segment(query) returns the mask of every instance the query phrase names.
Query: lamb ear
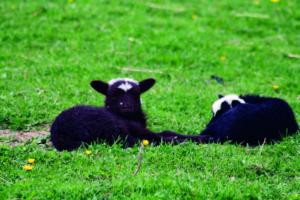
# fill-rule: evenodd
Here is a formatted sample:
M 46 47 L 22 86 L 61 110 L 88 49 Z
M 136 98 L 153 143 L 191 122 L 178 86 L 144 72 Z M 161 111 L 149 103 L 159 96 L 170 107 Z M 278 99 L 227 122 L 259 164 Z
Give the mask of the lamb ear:
M 107 91 L 109 86 L 108 84 L 100 80 L 93 80 L 95 81 L 91 81 L 90 85 L 97 91 L 102 94 L 105 95 L 107 95 Z
M 224 97 L 222 94 L 218 94 L 218 98 L 220 99 Z
M 140 92 L 141 93 L 142 93 L 148 90 L 155 84 L 156 80 L 153 78 L 150 78 L 143 80 L 139 82 Z

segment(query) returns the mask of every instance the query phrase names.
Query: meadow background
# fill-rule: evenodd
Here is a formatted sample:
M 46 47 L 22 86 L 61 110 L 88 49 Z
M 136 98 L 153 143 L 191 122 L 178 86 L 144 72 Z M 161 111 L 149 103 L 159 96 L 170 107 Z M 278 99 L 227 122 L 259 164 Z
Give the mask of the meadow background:
M 13 135 L 15 131 L 29 131 L 45 129 L 62 110 L 77 104 L 103 105 L 103 97 L 95 92 L 88 84 L 95 79 L 108 80 L 118 77 L 129 77 L 138 80 L 149 77 L 157 78 L 157 84 L 143 96 L 143 107 L 148 116 L 149 129 L 156 131 L 169 129 L 187 134 L 198 134 L 211 117 L 211 104 L 219 94 L 235 93 L 239 94 L 252 93 L 283 98 L 287 100 L 294 109 L 298 121 L 300 121 L 300 1 L 266 0 L 228 0 L 214 1 L 204 0 L 128 1 L 102 0 L 36 1 L 2 0 L 0 7 L 0 129 L 10 129 Z M 167 145 L 146 148 L 143 154 L 143 165 L 137 176 L 131 176 L 136 167 L 138 147 L 123 149 L 116 145 L 111 147 L 103 144 L 89 146 L 91 154 L 87 155 L 83 148 L 73 152 L 58 153 L 51 146 L 40 144 L 40 138 L 17 144 L 10 138 L 0 136 L 0 199 L 300 199 L 300 135 L 291 137 L 276 145 L 264 145 L 254 148 L 225 144 L 197 145 L 190 143 L 175 146 Z M 23 170 L 28 158 L 35 158 L 32 171 Z M 223 79 L 223 85 L 210 77 L 217 76 Z

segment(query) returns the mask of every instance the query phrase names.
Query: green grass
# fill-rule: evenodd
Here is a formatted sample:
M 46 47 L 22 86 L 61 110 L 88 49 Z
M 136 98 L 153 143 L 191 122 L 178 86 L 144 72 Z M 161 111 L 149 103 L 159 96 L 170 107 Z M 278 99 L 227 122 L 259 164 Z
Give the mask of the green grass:
M 198 134 L 209 120 L 211 115 L 210 108 L 218 93 L 254 93 L 286 99 L 294 109 L 298 121 L 300 121 L 300 59 L 290 58 L 289 54 L 300 55 L 300 16 L 299 1 L 282 1 L 274 4 L 267 0 L 253 1 L 232 0 L 216 1 L 203 0 L 197 1 L 74 1 L 0 1 L 0 129 L 25 130 L 39 129 L 53 120 L 62 110 L 77 104 L 103 105 L 103 98 L 90 88 L 89 81 L 96 79 L 108 80 L 118 77 L 129 77 L 139 80 L 149 77 L 154 77 L 158 80 L 156 86 L 143 96 L 143 107 L 148 116 L 150 129 L 156 131 L 168 129 L 191 134 Z M 235 145 L 197 145 L 189 143 L 176 146 L 164 145 L 146 148 L 143 157 L 142 169 L 134 178 L 132 174 L 136 166 L 137 147 L 125 150 L 117 146 L 91 145 L 92 156 L 85 156 L 83 148 L 73 152 L 57 153 L 54 149 L 38 145 L 33 141 L 16 147 L 0 144 L 0 199 L 102 199 L 296 199 L 300 199 L 300 135 L 286 139 L 283 143 L 254 148 L 242 147 Z M 21 168 L 29 157 L 37 159 L 33 171 L 26 172 Z M 225 79 L 225 85 L 221 85 L 210 79 L 210 75 L 217 75 Z M 280 86 L 279 91 L 275 92 L 271 87 L 275 84 Z M 144 72 L 126 71 L 127 68 L 148 71 Z

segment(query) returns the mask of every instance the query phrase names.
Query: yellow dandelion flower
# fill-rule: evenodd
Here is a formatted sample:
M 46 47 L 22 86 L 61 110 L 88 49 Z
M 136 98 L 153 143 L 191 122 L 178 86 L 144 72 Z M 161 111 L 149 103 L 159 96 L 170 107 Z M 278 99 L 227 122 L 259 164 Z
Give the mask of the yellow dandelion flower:
M 35 159 L 31 158 L 30 158 L 26 161 L 30 164 L 31 164 L 35 163 Z
M 85 154 L 87 155 L 91 155 L 92 153 L 92 151 L 90 150 L 85 150 Z
M 281 0 L 269 0 L 273 3 L 277 3 Z
M 274 91 L 278 91 L 279 89 L 279 85 L 275 85 L 277 84 L 273 85 L 272 87 Z
M 226 59 L 226 58 L 223 54 L 221 57 L 220 55 L 220 59 L 223 63 Z
M 148 140 L 144 140 L 143 139 L 142 144 L 145 146 L 149 145 L 149 141 Z
M 192 17 L 193 20 L 195 20 L 199 17 L 195 14 L 193 14 Z
M 33 168 L 33 166 L 29 165 L 24 165 L 23 168 L 23 170 L 28 171 L 32 170 Z

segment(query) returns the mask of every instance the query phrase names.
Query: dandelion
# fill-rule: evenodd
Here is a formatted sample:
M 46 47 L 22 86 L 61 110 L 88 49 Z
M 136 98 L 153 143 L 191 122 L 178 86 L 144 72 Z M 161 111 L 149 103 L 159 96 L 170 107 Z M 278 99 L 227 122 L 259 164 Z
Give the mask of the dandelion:
M 281 0 L 269 0 L 273 3 L 277 3 Z
M 26 161 L 30 164 L 34 164 L 35 163 L 35 159 L 31 158 L 30 158 Z
M 148 140 L 144 140 L 143 139 L 142 144 L 145 146 L 149 145 L 149 141 Z
M 23 170 L 27 171 L 31 171 L 33 168 L 33 166 L 29 165 L 24 165 L 23 168 Z
M 145 146 L 149 145 L 149 141 L 147 140 L 142 140 L 141 145 L 139 147 L 138 157 L 137 155 L 138 162 L 137 167 L 133 174 L 133 176 L 136 176 L 140 169 L 141 169 L 142 161 L 142 155 L 144 150 L 144 146 Z
M 279 85 L 275 85 L 277 84 L 273 85 L 272 87 L 274 91 L 278 91 L 279 89 Z
M 223 54 L 221 57 L 220 55 L 220 59 L 223 63 L 226 59 L 226 58 Z
M 192 17 L 193 20 L 195 20 L 199 17 L 195 14 L 193 14 Z
M 91 155 L 92 153 L 92 151 L 90 150 L 85 150 L 85 154 L 87 155 Z

